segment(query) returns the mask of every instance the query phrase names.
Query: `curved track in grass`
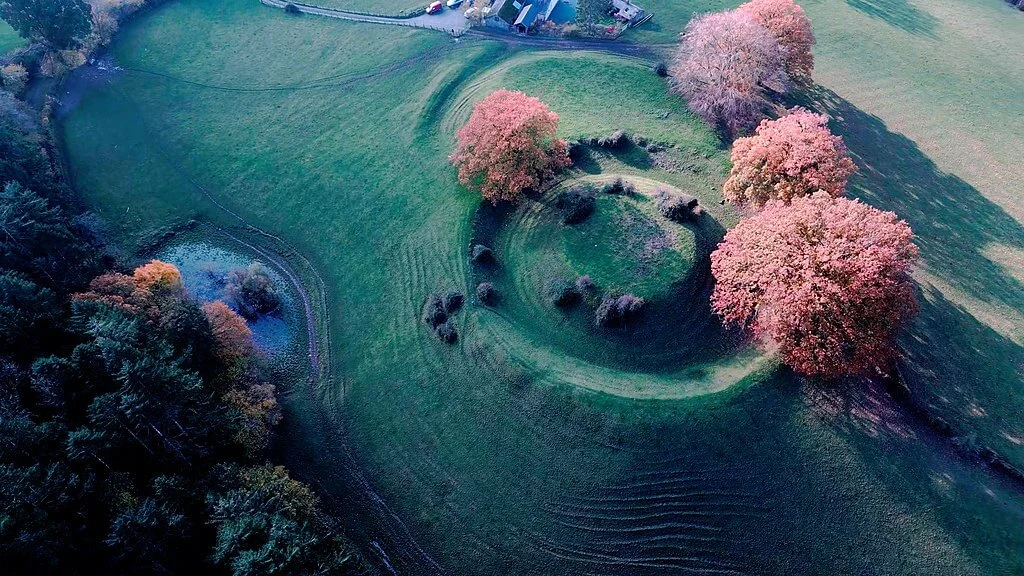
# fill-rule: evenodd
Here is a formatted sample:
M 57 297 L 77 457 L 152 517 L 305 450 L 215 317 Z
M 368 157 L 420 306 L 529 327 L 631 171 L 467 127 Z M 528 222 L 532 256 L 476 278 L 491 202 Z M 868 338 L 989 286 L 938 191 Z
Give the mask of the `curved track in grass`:
M 458 188 L 445 158 L 451 147 L 450 131 L 488 89 L 504 86 L 538 96 L 559 114 L 566 138 L 604 135 L 619 127 L 669 145 L 674 163 L 663 169 L 639 153 L 596 153 L 573 177 L 627 174 L 694 192 L 726 229 L 736 215 L 718 204 L 724 153 L 705 127 L 693 120 L 643 61 L 594 52 L 521 51 L 481 38 L 458 41 L 398 27 L 295 18 L 246 0 L 178 0 L 125 27 L 118 54 L 124 65 L 160 74 L 129 73 L 85 100 L 67 124 L 84 194 L 131 234 L 202 212 L 233 228 L 188 182 L 178 183 L 178 168 L 192 174 L 223 204 L 309 254 L 326 284 L 335 339 L 336 385 L 282 396 L 288 409 L 281 449 L 295 475 L 314 484 L 341 514 L 347 532 L 386 574 L 662 576 L 666 574 L 913 573 L 960 576 L 1016 572 L 1007 550 L 1019 550 L 1019 498 L 982 470 L 951 460 L 926 432 L 904 421 L 885 395 L 859 385 L 812 391 L 784 371 L 754 375 L 717 393 L 669 400 L 603 393 L 571 382 L 580 375 L 560 355 L 515 331 L 520 321 L 470 307 L 456 317 L 460 337 L 456 345 L 441 344 L 417 318 L 426 293 L 471 286 L 466 250 L 478 199 Z M 410 64 L 330 90 L 332 84 L 402 62 Z M 551 370 L 537 364 L 538 349 L 554 356 Z M 591 373 L 611 372 L 605 364 L 584 362 Z
M 484 202 L 475 215 L 472 243 L 493 247 L 496 263 L 474 266 L 470 288 L 483 280 L 495 284 L 500 299 L 497 305 L 479 308 L 479 329 L 525 369 L 544 372 L 550 379 L 597 392 L 637 399 L 680 399 L 724 390 L 772 362 L 723 329 L 708 304 L 711 289 L 710 254 L 720 238 L 721 228 L 710 214 L 703 213 L 692 222 L 680 225 L 658 214 L 652 197 L 659 188 L 678 194 L 680 189 L 648 178 L 611 173 L 569 179 L 538 198 L 525 199 L 513 209 L 496 209 Z M 595 213 L 578 225 L 562 225 L 555 202 L 559 192 L 577 184 L 596 188 L 619 178 L 636 188 L 635 195 L 597 193 Z M 592 315 L 602 294 L 630 292 L 648 301 L 640 318 L 622 328 L 610 329 L 595 327 Z M 591 276 L 598 291 L 563 309 L 550 304 L 546 288 L 551 281 L 573 281 L 580 276 Z M 676 259 L 677 277 L 668 272 L 666 261 L 652 271 L 655 259 Z M 613 261 L 593 262 L 585 251 L 593 251 L 600 258 Z

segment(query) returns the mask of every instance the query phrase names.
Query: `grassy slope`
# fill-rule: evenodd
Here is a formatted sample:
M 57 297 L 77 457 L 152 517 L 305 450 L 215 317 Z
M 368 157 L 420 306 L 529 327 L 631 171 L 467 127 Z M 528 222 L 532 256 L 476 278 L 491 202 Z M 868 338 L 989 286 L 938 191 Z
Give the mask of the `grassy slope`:
M 0 54 L 4 54 L 10 51 L 20 47 L 26 43 L 11 26 L 6 22 L 0 20 Z
M 687 142 L 714 168 L 697 175 L 666 175 L 674 184 L 711 197 L 722 155 L 645 67 L 602 56 L 512 57 L 495 45 L 467 42 L 454 49 L 442 35 L 309 18 L 293 19 L 245 0 L 181 0 L 132 23 L 115 49 L 122 65 L 173 77 L 131 71 L 88 97 L 63 126 L 76 183 L 122 238 L 131 241 L 197 215 L 220 218 L 192 184 L 202 184 L 229 206 L 300 247 L 325 275 L 330 296 L 338 389 L 323 391 L 322 406 L 296 393 L 286 438 L 296 465 L 344 504 L 351 487 L 342 483 L 346 441 L 375 487 L 434 558 L 455 574 L 578 574 L 600 569 L 608 574 L 660 574 L 680 567 L 737 567 L 750 572 L 987 574 L 1021 570 L 1020 496 L 936 446 L 874 393 L 808 391 L 785 377 L 688 402 L 629 402 L 546 384 L 558 375 L 511 361 L 499 341 L 485 339 L 487 314 L 460 315 L 461 339 L 455 348 L 439 344 L 417 323 L 418 307 L 427 291 L 463 285 L 468 228 L 476 201 L 458 188 L 444 158 L 450 146 L 450 129 L 492 82 L 536 91 L 563 115 L 565 134 L 604 133 L 619 127 Z M 425 573 L 411 550 L 390 546 L 395 534 L 366 528 L 405 573 Z M 636 498 L 673 499 L 675 508 L 647 514 Z M 619 173 L 647 170 L 602 158 L 598 163 Z M 396 62 L 409 65 L 353 81 L 354 76 Z M 340 423 L 328 424 L 313 417 L 320 407 Z M 497 75 L 476 75 L 496 63 Z M 669 110 L 664 127 L 656 110 Z M 582 98 L 603 106 L 578 106 Z
M 1024 70 L 1013 46 L 1024 34 L 1024 18 L 1001 1 L 811 0 L 803 2 L 818 37 L 815 78 L 824 88 L 801 102 L 833 115 L 835 129 L 844 136 L 861 169 L 852 186 L 855 195 L 906 218 L 917 234 L 922 250 L 923 313 L 904 339 L 915 395 L 965 435 L 974 435 L 1024 467 L 1024 398 L 1018 385 L 1024 378 L 1024 206 L 1024 186 L 1016 152 L 1024 126 L 1020 95 L 1024 90 Z M 666 0 L 647 0 L 643 4 L 655 13 L 654 25 L 631 31 L 629 38 L 644 42 L 671 42 L 691 13 L 730 8 L 738 3 L 705 2 L 698 6 Z

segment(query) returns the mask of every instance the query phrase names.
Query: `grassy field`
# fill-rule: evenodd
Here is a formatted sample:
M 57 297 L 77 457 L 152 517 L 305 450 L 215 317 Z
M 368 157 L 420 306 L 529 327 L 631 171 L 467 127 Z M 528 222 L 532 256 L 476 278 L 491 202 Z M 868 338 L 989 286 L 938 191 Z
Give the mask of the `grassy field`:
M 520 88 L 544 99 L 560 116 L 564 136 L 603 135 L 620 128 L 675 146 L 663 160 L 639 154 L 595 154 L 577 167 L 576 178 L 618 174 L 664 182 L 698 196 L 722 229 L 734 225 L 737 215 L 717 203 L 728 155 L 644 63 L 602 54 L 519 51 L 494 43 L 427 32 L 286 15 L 248 0 L 179 0 L 129 23 L 112 50 L 123 71 L 90 89 L 59 125 L 75 184 L 121 242 L 140 247 L 193 217 L 233 225 L 211 198 L 293 245 L 311 260 L 324 279 L 329 309 L 335 377 L 330 388 L 289 390 L 283 451 L 299 476 L 317 484 L 348 519 L 348 531 L 372 559 L 385 557 L 400 573 L 606 575 L 640 576 L 673 573 L 1008 574 L 1024 571 L 1024 503 L 1018 488 L 952 451 L 872 386 L 814 387 L 748 352 L 726 355 L 719 369 L 692 375 L 697 387 L 653 374 L 600 365 L 551 342 L 545 327 L 525 331 L 517 319 L 530 314 L 527 303 L 487 310 L 469 305 L 458 317 L 459 343 L 441 344 L 418 319 L 427 293 L 472 287 L 467 250 L 480 209 L 478 197 L 458 187 L 446 160 L 454 128 L 466 118 L 473 103 L 496 87 Z M 857 193 L 910 219 L 921 234 L 926 264 L 947 262 L 971 249 L 993 254 L 986 239 L 1009 238 L 1019 225 L 971 185 L 939 169 L 920 145 L 898 134 L 835 88 L 814 94 L 809 104 L 830 107 L 863 168 Z M 907 334 L 908 376 L 917 394 L 949 394 L 949 420 L 994 445 L 999 430 L 1020 430 L 1020 346 L 944 295 L 927 289 L 921 318 Z M 937 281 L 956 289 L 974 282 L 1013 303 L 1016 286 L 993 261 L 971 260 L 952 270 L 927 269 Z M 966 393 L 983 402 L 987 417 L 957 416 Z M 700 346 L 703 332 L 680 330 L 680 346 Z M 970 225 L 950 219 L 957 204 L 973 209 Z M 938 189 L 942 203 L 915 194 Z M 889 24 L 872 18 L 859 24 L 873 29 Z M 997 446 L 1016 458 L 1010 439 Z
M 7 22 L 0 20 L 0 55 L 5 54 L 24 45 L 25 41 L 18 34 Z

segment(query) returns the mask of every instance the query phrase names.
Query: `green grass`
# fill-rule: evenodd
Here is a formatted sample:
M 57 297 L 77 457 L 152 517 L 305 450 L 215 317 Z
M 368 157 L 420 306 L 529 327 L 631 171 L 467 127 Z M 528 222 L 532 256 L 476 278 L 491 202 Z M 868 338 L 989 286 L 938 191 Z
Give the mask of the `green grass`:
M 21 38 L 18 34 L 7 22 L 0 20 L 0 56 L 21 47 L 26 44 L 25 40 Z
M 562 250 L 573 271 L 580 275 L 589 275 L 600 285 L 619 292 L 628 292 L 649 299 L 659 294 L 674 282 L 686 276 L 694 260 L 694 243 L 691 232 L 685 228 L 672 226 L 651 215 L 653 200 L 640 199 L 635 203 L 606 195 L 599 197 L 595 214 L 580 225 L 568 227 L 564 233 Z
M 374 559 L 377 541 L 401 574 L 433 574 L 431 558 L 451 574 L 655 575 L 713 568 L 752 573 L 827 573 L 1008 574 L 1022 571 L 1021 492 L 956 454 L 874 388 L 857 385 L 823 388 L 802 383 L 749 353 L 679 381 L 586 360 L 588 340 L 551 342 L 560 333 L 522 327 L 554 317 L 513 304 L 490 311 L 470 306 L 456 318 L 461 338 L 453 347 L 438 342 L 417 318 L 427 293 L 472 285 L 467 253 L 480 197 L 459 188 L 446 158 L 456 128 L 476 101 L 498 86 L 523 89 L 544 99 L 562 118 L 559 130 L 567 137 L 606 134 L 619 128 L 674 145 L 662 165 L 634 149 L 615 155 L 594 151 L 573 176 L 627 175 L 662 181 L 698 196 L 722 234 L 739 216 L 718 204 L 727 154 L 644 63 L 598 54 L 517 52 L 495 43 L 418 31 L 287 15 L 247 0 L 179 0 L 129 23 L 113 50 L 124 72 L 91 90 L 60 126 L 74 184 L 126 246 L 146 244 L 168 228 L 197 217 L 232 226 L 202 191 L 307 255 L 324 278 L 335 372 L 331 388 L 289 388 L 282 450 L 298 476 L 314 482 L 347 518 L 346 531 Z M 873 163 L 857 183 L 858 193 L 905 216 L 926 233 L 925 261 L 936 262 L 1007 240 L 1016 225 L 973 188 L 936 168 L 921 149 L 840 96 L 831 100 L 841 129 L 859 159 Z M 955 390 L 962 374 L 975 378 L 963 391 L 1006 404 L 985 409 L 1011 427 L 1020 396 L 1013 365 L 1021 348 L 952 304 L 932 295 L 907 340 L 923 334 L 958 372 L 932 372 L 925 345 L 910 346 L 915 389 Z M 994 265 L 970 262 L 937 274 L 951 286 L 994 287 L 1011 303 L 1015 288 Z M 701 349 L 700 333 L 679 329 L 680 348 Z M 976 224 L 954 211 L 965 201 Z M 952 233 L 960 229 L 981 235 L 969 240 Z M 368 480 L 380 501 L 360 488 Z M 990 439 L 995 427 L 978 424 Z

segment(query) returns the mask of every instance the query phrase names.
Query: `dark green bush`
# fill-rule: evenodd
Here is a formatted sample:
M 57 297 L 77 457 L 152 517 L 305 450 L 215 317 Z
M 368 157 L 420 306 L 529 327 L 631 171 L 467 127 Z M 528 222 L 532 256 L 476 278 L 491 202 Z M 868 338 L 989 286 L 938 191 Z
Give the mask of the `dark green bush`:
M 604 328 L 620 328 L 640 314 L 646 303 L 644 299 L 631 294 L 625 294 L 618 296 L 605 296 L 595 313 L 595 320 L 598 326 Z
M 456 342 L 458 337 L 457 330 L 452 322 L 448 321 L 437 326 L 434 330 L 435 335 L 443 342 L 451 344 Z
M 421 317 L 424 323 L 433 328 L 435 328 L 447 320 L 447 315 L 442 298 L 435 294 L 431 294 L 425 299 Z
M 580 298 L 580 294 L 574 283 L 572 283 L 564 279 L 559 278 L 549 281 L 546 288 L 548 301 L 555 306 L 561 308 L 568 307 L 578 302 Z
M 494 286 L 491 282 L 482 282 L 477 286 L 476 291 L 477 299 L 482 303 L 489 306 L 493 305 L 497 302 L 498 294 Z
M 451 314 L 459 310 L 462 306 L 464 302 L 464 294 L 460 291 L 453 290 L 446 293 L 441 299 L 443 308 L 446 314 Z
M 252 320 L 262 315 L 279 313 L 282 299 L 266 267 L 256 261 L 248 266 L 232 271 L 228 276 L 225 291 L 234 304 L 240 314 L 247 319 Z
M 596 144 L 601 147 L 611 149 L 616 149 L 621 147 L 626 144 L 629 140 L 628 134 L 624 131 L 620 129 L 613 132 L 612 134 L 598 138 Z
M 695 219 L 697 215 L 698 203 L 697 198 L 689 195 L 670 192 L 670 191 L 662 189 L 655 192 L 656 205 L 660 213 L 671 220 L 681 223 Z
M 582 187 L 573 187 L 559 194 L 556 203 L 556 207 L 561 211 L 563 224 L 577 224 L 583 222 L 592 214 L 596 204 L 593 194 L 590 190 Z
M 495 262 L 493 251 L 488 247 L 481 244 L 477 244 L 472 247 L 471 252 L 471 258 L 474 263 L 484 265 L 488 265 Z

